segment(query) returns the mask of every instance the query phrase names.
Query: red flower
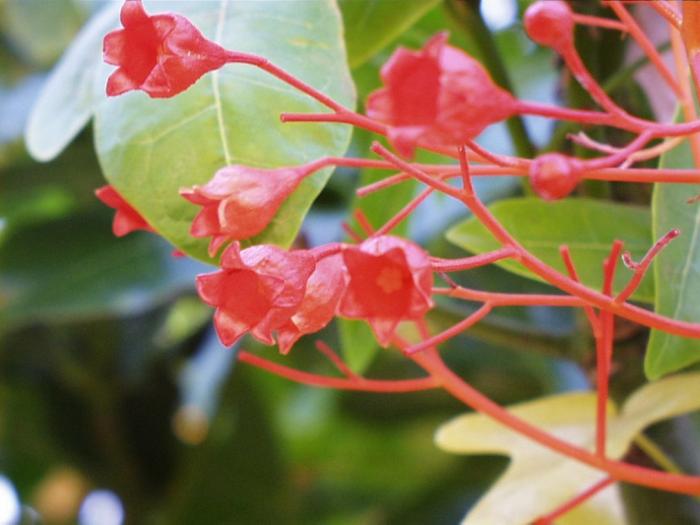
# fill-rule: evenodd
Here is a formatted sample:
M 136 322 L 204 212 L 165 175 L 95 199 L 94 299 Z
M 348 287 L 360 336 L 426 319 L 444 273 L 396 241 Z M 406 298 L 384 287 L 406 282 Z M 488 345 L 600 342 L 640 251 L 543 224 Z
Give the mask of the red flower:
M 115 236 L 121 237 L 133 231 L 138 230 L 154 231 L 152 228 L 140 214 L 109 184 L 95 190 L 95 196 L 106 205 L 116 210 L 113 222 L 113 232 Z
M 342 253 L 349 277 L 347 289 L 338 310 L 339 314 L 347 317 L 364 319 L 370 323 L 380 344 L 385 347 L 390 343 L 399 322 L 422 317 L 432 306 L 431 293 L 433 278 L 430 261 L 426 252 L 416 245 L 406 240 L 391 236 L 381 236 L 367 239 L 359 245 L 346 247 Z
M 304 297 L 296 312 L 289 319 L 278 331 L 278 340 L 280 351 L 286 354 L 301 336 L 319 331 L 331 321 L 335 314 L 338 304 L 345 289 L 346 281 L 346 273 L 341 255 L 337 254 L 322 259 L 316 263 L 316 268 L 307 283 Z
M 214 273 L 199 275 L 197 279 L 197 290 L 203 301 L 216 309 L 214 320 L 216 330 L 223 344 L 229 346 L 249 331 L 257 339 L 266 344 L 274 344 L 273 332 L 281 328 L 298 309 L 304 297 L 307 283 L 315 268 L 315 257 L 307 250 L 285 251 L 271 245 L 259 245 L 241 251 L 237 242 L 224 251 L 221 262 L 222 269 Z
M 516 102 L 510 94 L 494 84 L 486 70 L 474 59 L 459 49 L 446 45 L 447 33 L 439 33 L 428 41 L 422 50 L 413 52 L 400 47 L 382 68 L 381 77 L 385 86 L 369 95 L 367 102 L 367 116 L 389 125 L 389 138 L 392 144 L 403 156 L 411 157 L 418 141 L 431 146 L 460 145 L 476 136 L 488 125 L 509 117 L 516 112 Z
M 191 22 L 182 16 L 168 13 L 150 16 L 146 13 L 140 0 L 125 0 L 121 12 L 121 21 L 124 28 L 109 33 L 104 37 L 103 54 L 105 62 L 119 67 L 108 79 L 106 91 L 109 96 L 119 95 L 130 90 L 139 89 L 156 98 L 171 97 L 185 90 L 207 72 L 217 69 L 227 62 L 227 51 L 205 38 Z
M 181 195 L 191 202 L 204 207 L 193 221 L 190 232 L 193 237 L 212 237 L 208 251 L 212 257 L 226 241 L 247 239 L 263 231 L 273 219 L 282 203 L 290 195 L 309 172 L 306 166 L 296 168 L 260 169 L 234 165 L 223 168 L 216 173 L 211 181 L 204 185 L 180 190 Z

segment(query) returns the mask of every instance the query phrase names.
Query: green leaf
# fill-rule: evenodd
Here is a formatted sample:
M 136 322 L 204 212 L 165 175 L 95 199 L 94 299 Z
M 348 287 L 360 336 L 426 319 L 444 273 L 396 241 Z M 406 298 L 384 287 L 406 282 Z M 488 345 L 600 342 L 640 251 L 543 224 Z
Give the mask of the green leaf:
M 700 256 L 700 207 L 696 204 L 688 204 L 687 200 L 700 192 L 699 185 L 655 184 L 652 203 L 653 233 L 656 238 L 673 229 L 679 229 L 682 233 L 656 257 L 654 264 L 654 278 L 659 285 L 655 305 L 655 312 L 677 319 L 694 322 L 700 321 L 700 305 L 697 300 L 700 289 L 700 269 L 696 262 Z M 658 330 L 652 330 L 645 357 L 645 374 L 652 380 L 700 361 L 700 340 L 674 336 Z M 661 157 L 660 168 L 692 168 L 694 164 L 689 142 L 685 142 Z
M 69 321 L 113 315 L 131 314 L 152 306 L 181 291 L 192 287 L 194 276 L 206 267 L 186 258 L 173 258 L 171 248 L 151 234 L 137 233 L 119 240 L 112 235 L 108 215 L 83 214 L 67 219 L 14 230 L 9 233 L 0 250 L 0 328 L 6 328 L 33 321 Z
M 282 124 L 278 118 L 281 112 L 309 112 L 328 111 L 316 102 L 269 75 L 248 65 L 234 64 L 205 76 L 187 91 L 171 99 L 150 99 L 145 93 L 135 92 L 101 102 L 96 111 L 96 144 L 101 164 L 107 178 L 157 231 L 186 253 L 203 260 L 209 260 L 206 254 L 207 239 L 194 239 L 189 234 L 190 223 L 199 208 L 180 198 L 179 188 L 207 182 L 220 167 L 236 163 L 259 167 L 270 167 L 299 164 L 326 155 L 342 155 L 348 144 L 351 130 L 348 126 L 335 124 Z M 355 97 L 345 58 L 340 14 L 334 1 L 291 0 L 283 2 L 220 1 L 214 2 L 152 2 L 145 5 L 152 12 L 172 10 L 186 16 L 208 37 L 230 49 L 262 55 L 345 105 L 353 106 Z M 309 207 L 328 179 L 330 170 L 324 170 L 307 179 L 284 204 L 270 226 L 253 241 L 288 245 L 292 242 Z M 114 68 L 106 67 L 103 72 L 110 73 Z
M 651 246 L 650 214 L 645 208 L 587 199 L 568 199 L 549 203 L 536 198 L 503 199 L 488 208 L 510 233 L 529 251 L 549 265 L 566 274 L 566 269 L 559 252 L 560 245 L 568 244 L 581 281 L 590 288 L 600 288 L 603 279 L 602 262 L 607 257 L 613 240 L 618 239 L 625 241 L 625 249 L 630 251 L 634 260 L 639 260 Z M 481 223 L 472 217 L 447 231 L 447 239 L 456 245 L 474 253 L 482 253 L 496 249 L 500 246 Z M 653 280 L 647 275 L 632 298 L 639 301 L 652 302 L 654 297 Z M 533 279 L 542 280 L 513 260 L 498 262 L 505 270 Z M 614 289 L 620 292 L 631 276 L 631 272 L 621 266 L 616 273 Z
M 89 121 L 92 115 L 97 94 L 104 91 L 104 83 L 96 87 L 96 71 L 101 59 L 102 41 L 105 34 L 117 23 L 120 4 L 114 3 L 109 5 L 98 14 L 83 28 L 49 76 L 30 114 L 25 132 L 25 140 L 28 151 L 38 161 L 49 161 L 59 155 Z
M 439 428 L 436 437 L 437 446 L 447 451 L 460 454 L 496 454 L 510 456 L 511 462 L 502 476 L 469 512 L 462 523 L 466 525 L 505 523 L 512 525 L 524 525 L 553 510 L 584 490 L 605 477 L 604 473 L 555 453 L 481 414 L 468 414 L 456 418 Z M 620 458 L 626 453 L 635 437 L 647 427 L 657 422 L 700 409 L 700 373 L 676 376 L 643 386 L 628 398 L 619 414 L 610 405 L 607 450 L 609 458 Z M 594 425 L 596 408 L 596 393 L 578 392 L 557 395 L 514 406 L 510 410 L 519 417 L 569 442 L 591 450 L 595 439 Z M 565 525 L 584 524 L 626 524 L 615 486 L 605 490 L 557 522 Z
M 350 65 L 355 68 L 361 65 L 407 30 L 432 8 L 440 3 L 440 0 L 339 0 L 345 26 L 347 52 Z
M 357 320 L 338 318 L 337 320 L 343 357 L 350 369 L 359 374 L 363 373 L 367 369 L 374 359 L 379 350 L 379 346 L 374 335 L 366 322 Z

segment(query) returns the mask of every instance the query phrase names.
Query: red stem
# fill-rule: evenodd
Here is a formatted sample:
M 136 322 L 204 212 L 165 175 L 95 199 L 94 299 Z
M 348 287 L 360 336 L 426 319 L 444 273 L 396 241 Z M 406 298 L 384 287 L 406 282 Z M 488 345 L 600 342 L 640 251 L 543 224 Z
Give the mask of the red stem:
M 512 247 L 506 246 L 494 251 L 459 259 L 449 259 L 431 258 L 431 265 L 434 271 L 441 272 L 450 272 L 463 271 L 487 265 L 516 255 L 516 251 Z
M 567 293 L 578 297 L 591 305 L 631 320 L 648 327 L 665 331 L 672 334 L 696 339 L 700 337 L 700 324 L 691 323 L 673 319 L 657 314 L 628 303 L 618 303 L 612 298 L 590 289 L 555 270 L 529 252 L 513 237 L 509 234 L 473 192 L 462 191 L 435 179 L 392 154 L 380 144 L 375 143 L 371 149 L 417 179 L 448 195 L 465 203 L 475 216 L 502 245 L 516 248 L 517 257 L 523 266 L 532 271 L 554 286 Z
M 563 505 L 559 507 L 550 513 L 537 519 L 533 525 L 552 525 L 556 520 L 591 498 L 609 486 L 616 482 L 612 477 L 606 477 L 572 499 Z
M 465 382 L 444 364 L 434 348 L 412 355 L 413 360 L 440 383 L 446 391 L 475 410 L 488 416 L 517 432 L 550 449 L 592 467 L 606 472 L 614 479 L 677 493 L 700 495 L 700 478 L 696 477 L 662 472 L 600 457 L 584 449 L 566 442 L 518 417 L 497 404 Z
M 307 385 L 325 388 L 383 393 L 408 393 L 438 388 L 440 384 L 436 379 L 431 377 L 405 380 L 372 380 L 359 377 L 345 378 L 328 377 L 301 371 L 270 361 L 245 351 L 239 351 L 238 360 L 290 380 Z

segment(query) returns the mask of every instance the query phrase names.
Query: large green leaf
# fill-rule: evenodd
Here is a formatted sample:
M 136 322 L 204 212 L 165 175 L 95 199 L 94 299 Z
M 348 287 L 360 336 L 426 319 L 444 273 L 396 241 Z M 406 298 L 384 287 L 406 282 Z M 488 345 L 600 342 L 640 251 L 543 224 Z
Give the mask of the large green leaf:
M 568 244 L 582 282 L 589 287 L 600 288 L 603 279 L 602 262 L 608 255 L 612 242 L 616 239 L 622 239 L 635 260 L 639 260 L 651 246 L 650 213 L 644 208 L 588 199 L 568 199 L 549 203 L 536 198 L 518 198 L 499 201 L 491 206 L 490 210 L 509 232 L 532 253 L 548 264 L 562 272 L 566 271 L 559 252 L 560 245 Z M 500 246 L 481 223 L 473 217 L 448 230 L 447 237 L 451 242 L 471 252 L 482 253 L 496 249 Z M 653 280 L 647 276 L 632 298 L 641 301 L 650 302 L 654 299 Z M 515 261 L 507 260 L 498 263 L 503 268 L 529 278 L 541 280 Z M 632 274 L 622 266 L 616 274 L 614 289 L 620 291 Z
M 342 11 L 345 28 L 348 57 L 350 64 L 353 68 L 361 65 L 403 33 L 434 6 L 440 3 L 440 0 L 340 0 L 339 3 Z
M 96 70 L 101 59 L 102 41 L 105 34 L 117 23 L 120 4 L 114 3 L 107 6 L 90 20 L 80 32 L 51 73 L 31 111 L 25 132 L 25 140 L 28 151 L 37 160 L 50 161 L 60 154 L 91 118 L 96 98 L 104 93 L 104 83 L 96 87 Z
M 192 288 L 194 276 L 206 267 L 187 258 L 174 258 L 171 254 L 172 249 L 152 234 L 138 233 L 122 239 L 115 238 L 110 231 L 109 212 L 100 215 L 90 214 L 19 229 L 10 232 L 0 250 L 0 328 L 6 328 L 23 323 L 42 320 L 63 321 L 106 316 L 131 314 L 150 307 L 180 291 Z
M 133 92 L 116 98 L 103 100 L 96 108 L 96 143 L 99 157 L 106 177 L 162 235 L 188 254 L 206 261 L 206 239 L 194 239 L 189 234 L 191 221 L 199 208 L 182 199 L 178 192 L 179 188 L 207 182 L 220 167 L 236 163 L 259 167 L 294 165 L 325 155 L 341 155 L 349 143 L 350 127 L 334 124 L 318 125 L 282 124 L 278 118 L 281 112 L 311 112 L 326 111 L 318 103 L 267 74 L 248 65 L 230 65 L 204 77 L 187 91 L 171 99 L 155 100 L 140 92 Z M 333 0 L 314 1 L 254 2 L 239 0 L 214 2 L 147 2 L 146 6 L 151 12 L 174 11 L 185 15 L 208 37 L 230 49 L 260 54 L 348 106 L 354 105 L 354 92 L 346 62 L 339 11 Z M 307 179 L 283 205 L 272 224 L 255 241 L 287 245 L 292 242 L 309 207 L 329 177 L 329 169 Z M 108 75 L 114 68 L 104 66 L 103 73 Z
M 653 233 L 656 238 L 673 229 L 679 229 L 682 234 L 657 256 L 654 265 L 654 273 L 658 292 L 655 303 L 655 311 L 660 314 L 687 321 L 700 322 L 700 305 L 698 298 L 700 291 L 700 267 L 697 262 L 700 257 L 700 205 L 687 203 L 688 199 L 697 195 L 699 191 L 699 185 L 655 184 L 652 205 Z M 653 330 L 648 345 L 645 360 L 645 372 L 650 379 L 655 379 L 696 362 L 700 361 L 700 340 L 684 338 Z M 690 147 L 686 142 L 662 156 L 660 166 L 666 168 L 692 168 L 694 164 Z
M 503 475 L 470 511 L 463 521 L 464 525 L 487 525 L 498 523 L 513 525 L 524 525 L 549 512 L 605 477 L 604 473 L 555 453 L 481 414 L 468 414 L 454 419 L 441 427 L 435 436 L 438 446 L 448 451 L 461 454 L 496 454 L 510 456 L 511 462 Z M 610 405 L 607 450 L 609 458 L 620 458 L 625 454 L 635 437 L 647 427 L 662 420 L 700 409 L 700 373 L 677 376 L 643 386 L 628 398 L 619 414 Z M 591 450 L 595 439 L 594 425 L 596 408 L 596 397 L 595 393 L 580 392 L 562 394 L 514 406 L 511 411 L 518 416 L 572 443 Z M 556 522 L 569 525 L 597 524 L 614 525 L 626 523 L 615 488 L 610 488 Z

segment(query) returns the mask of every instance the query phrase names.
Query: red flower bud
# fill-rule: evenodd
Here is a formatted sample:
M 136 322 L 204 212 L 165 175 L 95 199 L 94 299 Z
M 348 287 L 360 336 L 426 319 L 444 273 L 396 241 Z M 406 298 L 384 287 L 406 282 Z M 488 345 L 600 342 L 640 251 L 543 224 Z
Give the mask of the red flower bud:
M 99 200 L 108 206 L 116 210 L 113 222 L 113 232 L 115 236 L 121 237 L 133 231 L 138 230 L 154 231 L 142 216 L 109 184 L 95 190 L 95 194 Z
M 236 242 L 223 253 L 220 271 L 197 276 L 197 290 L 203 301 L 216 309 L 214 320 L 216 330 L 223 344 L 229 346 L 249 331 L 256 339 L 266 344 L 274 344 L 273 332 L 283 327 L 299 308 L 304 298 L 307 284 L 316 264 L 314 255 L 305 250 L 288 251 L 269 245 L 258 245 L 241 251 Z
M 227 60 L 227 53 L 223 48 L 205 38 L 191 22 L 182 16 L 168 13 L 150 16 L 146 13 L 140 0 L 125 0 L 121 12 L 121 21 L 124 29 L 116 30 L 104 36 L 103 55 L 105 62 L 119 67 L 108 79 L 106 91 L 109 96 L 115 96 L 134 89 L 140 89 L 155 98 L 171 97 L 185 90 L 207 72 L 220 68 Z
M 382 68 L 381 75 L 385 87 L 373 92 L 367 100 L 367 116 L 390 125 L 388 136 L 392 144 L 403 156 L 411 157 L 418 142 L 431 146 L 460 145 L 476 136 L 489 125 L 507 118 L 515 113 L 515 101 L 511 95 L 494 84 L 486 70 L 474 59 L 459 49 L 446 45 L 447 33 L 440 33 L 428 41 L 422 50 L 413 52 L 400 47 Z
M 263 169 L 234 165 L 220 169 L 207 184 L 179 190 L 181 195 L 191 202 L 204 207 L 193 221 L 190 232 L 193 237 L 212 237 L 209 248 L 209 254 L 213 257 L 222 245 L 231 240 L 240 240 L 249 238 L 263 231 L 273 219 L 281 205 L 310 171 L 307 165 L 295 168 Z
M 564 0 L 540 0 L 529 6 L 524 15 L 524 23 L 527 34 L 536 43 L 560 51 L 569 46 L 573 45 L 575 23 L 572 10 Z
M 339 302 L 345 290 L 346 282 L 346 272 L 341 254 L 337 254 L 322 259 L 316 263 L 315 270 L 308 280 L 304 297 L 298 309 L 278 331 L 278 340 L 280 351 L 285 354 L 289 352 L 294 343 L 303 335 L 319 331 L 331 321 L 335 314 Z
M 346 247 L 342 253 L 349 277 L 347 289 L 338 310 L 339 314 L 347 317 L 365 319 L 372 327 L 379 343 L 383 346 L 388 346 L 394 336 L 397 325 L 401 321 L 421 318 L 432 306 L 431 293 L 433 278 L 430 261 L 426 252 L 416 245 L 406 240 L 391 236 L 381 236 L 367 239 L 359 245 Z
M 529 170 L 529 175 L 532 186 L 537 194 L 546 200 L 556 200 L 567 196 L 575 189 L 579 182 L 581 177 L 581 170 L 576 159 L 557 153 L 549 153 L 540 156 L 531 163 Z

